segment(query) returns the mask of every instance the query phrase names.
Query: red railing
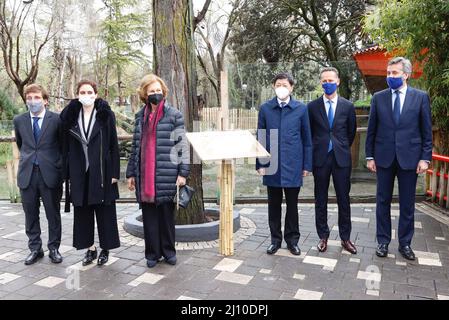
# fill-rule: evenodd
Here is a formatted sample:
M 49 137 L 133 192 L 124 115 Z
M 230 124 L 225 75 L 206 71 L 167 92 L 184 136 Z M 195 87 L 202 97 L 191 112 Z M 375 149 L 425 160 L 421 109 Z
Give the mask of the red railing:
M 449 203 L 448 199 L 449 193 L 449 157 L 435 154 L 432 154 L 432 163 L 430 167 L 427 171 L 426 182 L 426 194 L 431 198 L 432 202 L 438 203 L 442 207 L 449 209 Z

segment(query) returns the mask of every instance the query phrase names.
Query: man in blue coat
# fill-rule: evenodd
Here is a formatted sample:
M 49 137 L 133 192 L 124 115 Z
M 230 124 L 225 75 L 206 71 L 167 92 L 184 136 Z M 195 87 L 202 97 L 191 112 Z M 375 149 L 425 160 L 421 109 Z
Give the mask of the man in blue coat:
M 396 57 L 389 61 L 387 68 L 387 81 L 389 88 L 374 94 L 371 101 L 371 105 L 366 142 L 366 156 L 368 169 L 377 174 L 376 218 L 377 222 L 377 237 L 378 245 L 376 253 L 379 257 L 386 257 L 388 253 L 388 246 L 391 240 L 391 205 L 394 182 L 396 175 L 398 179 L 400 213 L 398 231 L 399 251 L 403 257 L 409 260 L 414 260 L 415 256 L 410 244 L 414 233 L 414 221 L 415 193 L 418 174 L 424 173 L 427 169 L 432 156 L 432 131 L 430 101 L 427 93 L 407 86 L 407 82 L 412 72 L 412 66 L 409 60 L 402 57 Z
M 297 204 L 299 192 L 303 182 L 303 178 L 312 170 L 312 145 L 308 111 L 306 105 L 294 99 L 291 95 L 295 82 L 289 74 L 281 73 L 276 76 L 273 81 L 273 87 L 276 93 L 276 97 L 264 103 L 260 108 L 258 119 L 258 128 L 257 133 L 259 142 L 271 153 L 271 159 L 256 159 L 256 169 L 263 178 L 263 184 L 267 186 L 269 224 L 271 235 L 271 244 L 267 250 L 267 254 L 274 254 L 281 246 L 282 241 L 281 220 L 281 206 L 283 199 L 283 193 L 285 193 L 287 207 L 284 230 L 284 239 L 290 252 L 295 255 L 300 255 L 301 251 L 298 246 L 300 236 Z

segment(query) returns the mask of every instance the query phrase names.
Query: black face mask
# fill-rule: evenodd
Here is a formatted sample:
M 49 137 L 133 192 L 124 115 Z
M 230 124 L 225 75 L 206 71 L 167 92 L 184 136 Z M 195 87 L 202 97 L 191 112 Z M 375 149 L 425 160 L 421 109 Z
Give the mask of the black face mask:
M 163 94 L 159 93 L 154 94 L 148 95 L 148 100 L 147 98 L 148 104 L 158 105 L 163 99 L 164 98 Z

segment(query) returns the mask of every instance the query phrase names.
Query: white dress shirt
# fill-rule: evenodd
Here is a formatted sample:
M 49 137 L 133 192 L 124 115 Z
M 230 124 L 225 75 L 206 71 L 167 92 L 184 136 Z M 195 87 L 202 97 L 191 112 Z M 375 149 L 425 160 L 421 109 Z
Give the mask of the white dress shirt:
M 329 113 L 329 101 L 333 102 L 332 103 L 333 113 L 334 119 L 335 117 L 336 111 L 338 99 L 338 95 L 335 95 L 335 97 L 331 99 L 329 99 L 324 95 L 323 94 L 323 99 L 326 111 L 326 114 L 328 117 Z
M 34 117 L 38 117 L 39 118 L 38 123 L 39 128 L 42 128 L 42 125 L 44 117 L 46 112 L 46 108 L 44 107 L 40 114 L 38 115 L 37 116 L 30 112 L 31 122 L 32 130 L 34 130 L 33 125 L 34 127 Z
M 396 97 L 396 93 L 394 93 L 398 90 L 400 94 L 399 96 L 400 98 L 400 113 L 402 113 L 402 111 L 406 95 L 407 87 L 407 85 L 404 85 L 401 89 L 397 89 L 395 90 L 391 89 L 392 95 L 392 110 L 394 113 L 394 104 Z
M 285 106 L 289 104 L 290 100 L 290 96 L 288 96 L 288 97 L 285 101 L 281 100 L 278 98 L 277 97 L 278 104 L 281 108 L 282 108 L 282 107 L 281 103 L 284 102 L 285 104 Z

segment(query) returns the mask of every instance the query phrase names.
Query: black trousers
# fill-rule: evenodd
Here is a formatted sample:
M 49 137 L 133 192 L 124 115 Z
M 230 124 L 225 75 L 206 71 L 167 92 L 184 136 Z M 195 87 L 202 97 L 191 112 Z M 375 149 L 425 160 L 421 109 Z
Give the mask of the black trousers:
M 142 203 L 142 212 L 145 243 L 145 256 L 147 260 L 157 260 L 163 257 L 168 259 L 176 255 L 175 242 L 175 203 L 165 203 L 157 205 L 153 203 Z
M 38 166 L 34 166 L 29 188 L 20 190 L 23 209 L 25 213 L 25 223 L 26 233 L 29 239 L 28 246 L 31 251 L 40 250 L 42 246 L 40 222 L 40 199 L 42 199 L 48 224 L 48 249 L 58 249 L 61 242 L 61 226 L 60 203 L 62 195 L 62 186 L 55 188 L 48 188 L 45 183 L 42 177 Z
M 339 234 L 342 241 L 350 240 L 351 227 L 351 217 L 350 198 L 349 194 L 351 185 L 350 180 L 351 170 L 351 166 L 347 167 L 339 167 L 336 161 L 334 151 L 328 153 L 327 158 L 323 166 L 313 169 L 314 181 L 315 211 L 315 218 L 317 232 L 320 239 L 328 239 L 330 232 L 328 225 L 328 214 L 327 210 L 328 198 L 328 192 L 330 181 L 330 177 L 332 176 L 338 204 L 338 218 Z
M 88 205 L 87 202 L 89 189 L 88 187 L 88 183 L 85 183 L 84 192 L 84 202 L 83 206 L 74 206 L 74 213 L 73 236 L 73 246 L 78 250 L 88 248 L 94 244 L 95 224 L 95 216 L 96 218 L 99 240 L 101 249 L 109 250 L 120 247 L 120 242 L 117 221 L 116 206 L 114 202 L 109 205 L 104 204 Z M 86 173 L 86 181 L 88 181 L 88 173 Z
M 298 206 L 298 196 L 301 188 L 289 188 L 273 187 L 267 186 L 268 198 L 268 206 L 269 224 L 272 244 L 280 246 L 282 242 L 282 235 L 281 224 L 283 192 L 285 193 L 286 204 L 287 206 L 284 228 L 284 239 L 288 246 L 292 246 L 297 245 L 300 237 L 299 227 Z

